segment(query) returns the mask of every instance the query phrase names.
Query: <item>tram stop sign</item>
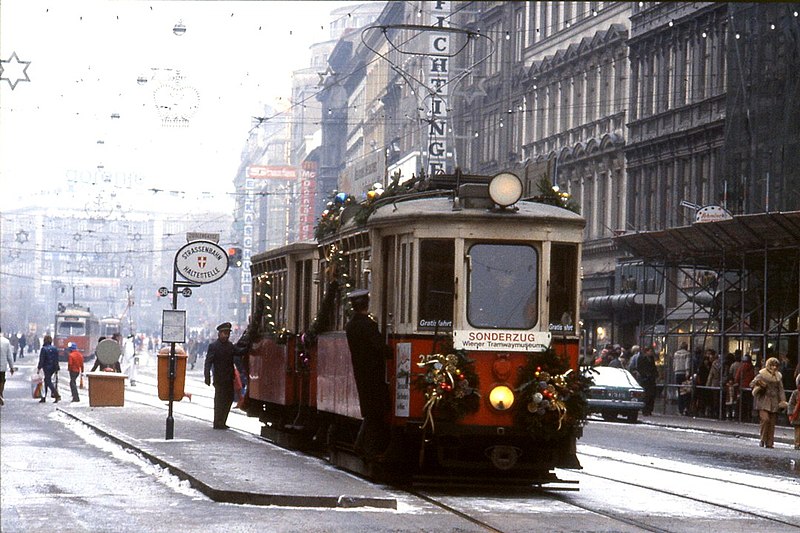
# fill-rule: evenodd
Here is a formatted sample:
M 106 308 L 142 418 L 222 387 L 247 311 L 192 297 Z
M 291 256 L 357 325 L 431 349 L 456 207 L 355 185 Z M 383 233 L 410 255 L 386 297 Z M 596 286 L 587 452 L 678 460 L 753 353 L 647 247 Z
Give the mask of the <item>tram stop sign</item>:
M 226 274 L 229 266 L 229 259 L 225 250 L 217 244 L 210 241 L 194 241 L 184 245 L 175 255 L 175 271 L 188 281 L 201 284 L 211 283 L 220 279 Z

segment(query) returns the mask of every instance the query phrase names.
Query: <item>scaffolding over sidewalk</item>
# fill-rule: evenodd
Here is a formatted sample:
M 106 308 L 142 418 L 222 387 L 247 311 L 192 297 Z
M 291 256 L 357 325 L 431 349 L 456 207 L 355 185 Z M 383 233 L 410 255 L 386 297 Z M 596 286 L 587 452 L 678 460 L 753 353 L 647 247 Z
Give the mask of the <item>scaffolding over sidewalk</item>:
M 654 299 L 661 305 L 641 306 L 639 342 L 660 347 L 663 387 L 665 406 L 677 395 L 680 384 L 673 381 L 672 355 L 682 342 L 687 342 L 691 351 L 697 348 L 716 350 L 723 370 L 720 383 L 724 385 L 732 353 L 751 354 L 755 366 L 760 368 L 767 357 L 787 356 L 786 365 L 794 375 L 798 366 L 798 339 L 800 335 L 800 211 L 733 216 L 729 219 L 658 231 L 629 233 L 615 237 L 616 245 L 630 254 L 625 263 L 656 271 L 658 280 L 640 297 Z M 723 387 L 714 387 L 719 401 L 713 402 L 719 417 L 723 416 Z

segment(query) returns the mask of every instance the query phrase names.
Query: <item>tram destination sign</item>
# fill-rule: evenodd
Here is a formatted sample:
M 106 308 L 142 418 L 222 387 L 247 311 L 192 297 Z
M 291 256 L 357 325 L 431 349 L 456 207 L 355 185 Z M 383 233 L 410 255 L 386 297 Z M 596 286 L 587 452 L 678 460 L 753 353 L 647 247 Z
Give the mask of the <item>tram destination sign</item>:
M 229 266 L 229 260 L 226 251 L 214 242 L 208 241 L 194 241 L 185 245 L 175 254 L 175 271 L 188 281 L 202 284 L 211 283 L 220 279 L 226 274 Z
M 552 337 L 550 332 L 519 330 L 454 330 L 453 335 L 454 349 L 485 351 L 504 350 L 519 351 L 545 351 L 549 348 Z

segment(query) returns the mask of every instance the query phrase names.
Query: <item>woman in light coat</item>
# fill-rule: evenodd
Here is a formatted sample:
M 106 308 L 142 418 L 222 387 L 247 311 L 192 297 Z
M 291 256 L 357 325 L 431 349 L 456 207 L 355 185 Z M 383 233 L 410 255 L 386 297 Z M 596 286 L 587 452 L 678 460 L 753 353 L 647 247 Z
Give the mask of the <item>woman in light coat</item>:
M 782 376 L 779 371 L 780 363 L 777 358 L 772 357 L 767 360 L 764 368 L 760 370 L 750 384 L 756 408 L 759 412 L 760 426 L 760 447 L 773 448 L 774 444 L 774 435 L 777 416 L 778 411 L 787 407 L 786 397 L 782 381 Z

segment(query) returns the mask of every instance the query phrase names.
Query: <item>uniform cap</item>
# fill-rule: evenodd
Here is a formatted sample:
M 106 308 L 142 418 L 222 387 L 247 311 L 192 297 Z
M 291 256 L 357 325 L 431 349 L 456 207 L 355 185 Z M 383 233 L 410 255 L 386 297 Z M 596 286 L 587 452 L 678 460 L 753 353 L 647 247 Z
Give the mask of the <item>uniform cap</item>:
M 351 300 L 370 296 L 369 295 L 369 291 L 366 289 L 356 289 L 358 290 L 351 291 L 347 296 L 347 298 Z
M 225 322 L 217 326 L 217 331 L 222 331 L 226 330 L 229 331 L 233 328 L 230 322 Z

